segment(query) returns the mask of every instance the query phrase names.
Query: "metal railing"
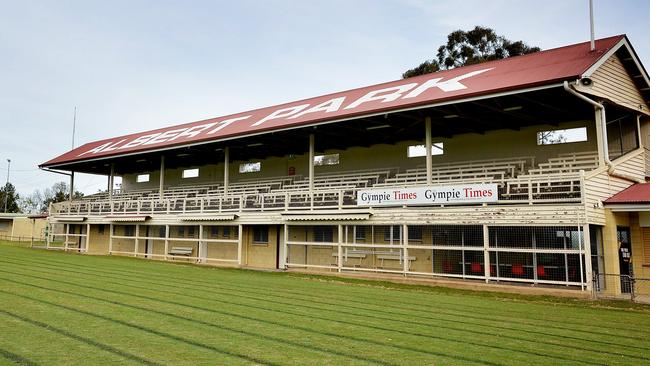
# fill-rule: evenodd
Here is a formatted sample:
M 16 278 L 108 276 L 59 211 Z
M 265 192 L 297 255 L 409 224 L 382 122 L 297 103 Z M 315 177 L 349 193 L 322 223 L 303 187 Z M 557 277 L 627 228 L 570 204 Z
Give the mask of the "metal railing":
M 593 272 L 593 289 L 595 298 L 628 298 L 633 302 L 650 303 L 650 278 L 637 277 L 633 275 L 617 274 L 604 274 Z
M 218 194 L 171 198 L 155 198 L 107 199 L 95 201 L 77 201 L 56 203 L 51 206 L 50 214 L 71 216 L 80 215 L 141 215 L 203 213 L 227 213 L 251 211 L 278 211 L 358 208 L 357 201 L 357 192 L 363 188 L 347 188 L 341 189 L 306 191 L 287 191 L 226 196 Z M 511 179 L 499 184 L 499 196 L 496 204 L 521 204 L 582 203 L 584 196 L 584 172 Z M 403 186 L 397 185 L 393 188 L 400 188 Z M 389 189 L 392 187 L 382 187 L 382 189 Z

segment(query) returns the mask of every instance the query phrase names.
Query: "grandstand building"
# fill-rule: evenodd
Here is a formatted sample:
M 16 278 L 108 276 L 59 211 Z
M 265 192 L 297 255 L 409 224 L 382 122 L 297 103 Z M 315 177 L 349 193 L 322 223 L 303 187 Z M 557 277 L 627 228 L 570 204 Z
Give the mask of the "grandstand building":
M 650 261 L 650 218 L 645 217 L 643 204 L 622 204 L 614 199 L 619 192 L 645 184 L 648 165 L 650 79 L 625 35 L 597 40 L 593 51 L 588 42 L 352 90 L 241 113 L 88 143 L 42 164 L 41 168 L 63 172 L 107 175 L 107 191 L 50 206 L 48 247 L 85 252 L 256 268 L 392 274 L 409 278 L 440 277 L 507 283 L 528 283 L 619 294 L 626 291 L 624 282 L 603 276 L 642 270 Z M 122 177 L 121 189 L 114 189 L 114 177 Z

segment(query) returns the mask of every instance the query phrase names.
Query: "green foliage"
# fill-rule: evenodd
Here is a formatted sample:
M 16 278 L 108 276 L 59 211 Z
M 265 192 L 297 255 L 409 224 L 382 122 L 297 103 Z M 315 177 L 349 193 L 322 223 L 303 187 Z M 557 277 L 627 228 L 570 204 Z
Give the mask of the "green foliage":
M 436 59 L 432 60 L 426 61 L 416 68 L 408 70 L 403 74 L 404 78 L 431 73 L 439 70 L 443 70 L 516 56 L 532 53 L 540 51 L 540 47 L 532 47 L 521 41 L 511 41 L 503 36 L 497 35 L 493 29 L 485 27 L 477 26 L 473 29 L 468 31 L 456 30 L 448 35 L 446 44 L 440 46 L 437 51 Z
M 4 187 L 0 188 L 0 212 L 5 212 L 5 206 L 7 213 L 17 213 L 21 212 L 20 208 L 18 203 L 20 199 L 20 197 L 15 188 L 13 184 L 7 182 Z
M 50 204 L 55 203 L 61 202 L 69 200 L 70 192 L 69 185 L 64 182 L 58 182 L 53 185 L 52 188 L 47 188 L 43 191 L 42 198 L 43 196 L 42 202 L 41 209 L 40 207 L 41 212 L 47 212 Z M 84 194 L 78 191 L 74 191 L 73 199 L 78 199 L 82 198 Z

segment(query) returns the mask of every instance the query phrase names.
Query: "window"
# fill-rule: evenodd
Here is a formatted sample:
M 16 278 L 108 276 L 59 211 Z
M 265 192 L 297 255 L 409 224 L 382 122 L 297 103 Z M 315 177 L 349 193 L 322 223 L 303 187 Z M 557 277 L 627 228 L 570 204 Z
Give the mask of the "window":
M 105 225 L 99 225 L 98 228 L 98 234 L 100 235 L 104 235 L 105 229 Z
M 195 229 L 194 226 L 189 226 L 188 229 L 188 238 L 193 238 L 195 233 Z
M 314 236 L 314 241 L 317 242 L 333 242 L 333 231 L 331 226 L 316 226 L 313 228 Z
M 253 229 L 253 243 L 265 244 L 268 243 L 268 227 L 264 226 L 254 226 Z
M 417 157 L 421 157 L 426 156 L 426 147 L 423 143 L 423 145 L 412 145 L 408 147 L 407 154 L 408 158 Z M 444 143 L 442 142 L 432 143 L 431 151 L 431 155 L 443 155 L 444 151 Z
M 222 234 L 224 238 L 229 238 L 230 236 L 230 227 L 226 226 L 224 227 L 223 228 L 223 232 Z
M 537 133 L 537 145 L 546 145 L 567 143 L 587 141 L 587 131 L 586 127 L 581 127 L 579 128 L 565 129 L 559 130 L 555 130 L 541 131 Z
M 159 233 L 158 233 L 160 238 L 162 238 L 166 237 L 166 227 L 164 226 L 160 226 L 159 229 Z
M 137 174 L 136 182 L 139 183 L 149 182 L 150 180 L 150 175 L 148 174 L 139 174 L 138 176 Z
M 409 241 L 422 241 L 422 227 L 420 226 L 409 226 L 408 229 L 408 237 Z
M 179 238 L 180 236 L 180 238 L 184 237 L 185 233 L 185 227 L 183 226 L 179 226 L 177 232 Z
M 398 241 L 399 243 L 401 236 L 401 226 L 395 225 L 393 227 L 392 225 L 393 230 L 392 231 L 392 238 L 393 242 Z M 390 229 L 391 227 L 385 227 L 384 230 L 384 241 L 389 242 L 391 241 Z
M 364 226 L 356 226 L 355 239 L 355 240 L 360 241 L 365 241 L 366 237 L 366 227 Z
M 134 236 L 134 226 L 124 226 L 124 236 Z
M 339 164 L 339 154 L 328 154 L 326 155 L 320 155 L 314 156 L 314 166 L 335 165 Z
M 251 163 L 243 163 L 239 165 L 239 173 L 248 173 L 257 172 L 261 171 L 261 162 L 255 162 Z
M 186 179 L 187 178 L 194 178 L 199 177 L 199 170 L 198 168 L 194 168 L 192 169 L 187 169 L 183 170 L 182 174 L 182 178 Z
M 217 237 L 218 235 L 218 230 L 219 228 L 215 226 L 212 226 L 211 229 L 211 237 Z

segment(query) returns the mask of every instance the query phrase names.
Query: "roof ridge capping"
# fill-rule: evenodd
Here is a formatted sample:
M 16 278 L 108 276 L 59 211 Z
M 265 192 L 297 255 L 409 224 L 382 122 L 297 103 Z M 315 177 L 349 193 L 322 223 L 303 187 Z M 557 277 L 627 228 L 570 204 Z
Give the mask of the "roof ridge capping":
M 155 129 L 87 143 L 44 163 L 39 167 L 61 167 L 67 164 L 133 154 L 138 152 L 166 150 L 180 147 L 219 141 L 272 131 L 302 127 L 315 124 L 338 122 L 362 116 L 376 115 L 399 110 L 422 108 L 445 102 L 480 96 L 488 97 L 496 93 L 552 84 L 559 81 L 576 79 L 624 39 L 629 44 L 624 34 L 596 40 L 596 53 L 589 50 L 589 41 L 540 51 L 534 53 L 446 70 L 405 79 L 401 79 L 290 102 L 229 115 Z

